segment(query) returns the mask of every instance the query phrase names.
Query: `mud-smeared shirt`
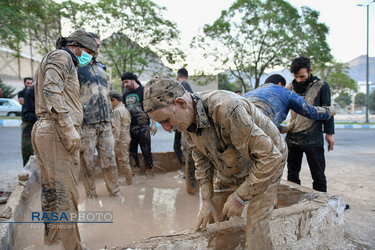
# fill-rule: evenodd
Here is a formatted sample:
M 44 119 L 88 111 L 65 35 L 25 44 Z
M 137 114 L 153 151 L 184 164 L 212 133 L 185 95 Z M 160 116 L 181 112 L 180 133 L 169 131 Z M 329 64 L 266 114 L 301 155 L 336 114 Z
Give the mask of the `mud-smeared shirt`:
M 119 142 L 123 142 L 127 144 L 129 144 L 131 140 L 130 131 L 131 116 L 129 112 L 125 107 L 123 103 L 119 103 L 114 109 L 113 128 L 113 133 L 116 145 Z
M 285 142 L 275 125 L 258 109 L 247 99 L 229 91 L 208 91 L 191 94 L 195 105 L 196 123 L 191 125 L 186 132 L 186 137 L 189 144 L 193 145 L 193 156 L 196 167 L 196 177 L 200 184 L 203 199 L 213 198 L 213 178 L 215 170 L 217 178 L 225 179 L 225 182 L 240 185 L 237 189 L 238 194 L 249 201 L 255 196 L 263 192 L 267 187 L 281 176 L 283 169 L 282 158 L 287 150 Z
M 136 90 L 132 91 L 126 91 L 123 96 L 123 102 L 130 113 L 132 118 L 131 123 L 131 127 L 133 127 L 141 125 L 147 125 L 147 127 L 150 123 L 150 120 L 148 115 L 147 114 L 144 110 L 143 105 L 143 96 L 144 88 L 141 84 Z
M 281 124 L 286 118 L 290 109 L 294 111 L 299 114 L 314 120 L 327 120 L 330 118 L 329 114 L 320 112 L 314 107 L 309 105 L 302 96 L 300 96 L 286 88 L 277 85 L 272 83 L 268 83 L 262 85 L 256 89 L 244 94 L 244 97 L 249 99 L 256 107 L 261 109 L 265 115 L 269 117 L 273 122 L 277 126 Z
M 111 102 L 109 95 L 109 91 L 111 90 L 111 86 L 107 81 L 106 73 L 104 65 L 95 61 L 93 63 L 86 66 L 78 68 L 78 77 L 80 85 L 80 94 L 83 107 L 84 115 L 83 124 L 92 124 L 106 121 L 110 121 L 113 115 L 112 107 Z
M 334 134 L 334 117 L 326 121 L 312 120 L 292 112 L 291 118 L 289 122 L 290 125 L 290 129 L 286 137 L 287 145 L 293 145 L 315 147 L 324 147 L 323 133 L 330 134 Z M 316 106 L 331 106 L 331 101 L 330 88 L 327 82 L 325 82 L 314 76 L 313 75 L 311 81 L 304 92 L 300 94 L 305 100 L 308 104 Z M 288 87 L 288 88 L 292 88 L 291 83 Z M 293 82 L 296 84 L 295 79 Z
M 83 111 L 79 91 L 79 85 L 76 67 L 74 61 L 77 62 L 77 58 L 67 48 L 63 48 L 48 53 L 42 60 L 36 72 L 35 97 L 35 112 L 38 117 L 47 116 L 51 117 L 57 120 L 61 126 L 73 125 L 78 126 L 82 125 L 83 115 Z

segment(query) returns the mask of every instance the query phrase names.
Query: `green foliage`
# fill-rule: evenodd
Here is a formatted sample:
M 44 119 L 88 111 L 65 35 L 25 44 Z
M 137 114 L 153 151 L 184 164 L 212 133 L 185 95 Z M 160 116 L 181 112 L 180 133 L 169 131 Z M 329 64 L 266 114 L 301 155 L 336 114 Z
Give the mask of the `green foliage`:
M 0 79 L 0 87 L 2 90 L 2 95 L 0 97 L 3 98 L 12 98 L 18 93 L 15 93 L 15 91 L 16 87 L 13 87 L 4 83 L 3 82 L 1 78 Z
M 335 97 L 335 102 L 339 104 L 341 108 L 344 108 L 352 103 L 352 99 L 350 94 L 349 96 L 349 93 L 345 92 L 340 92 L 339 96 L 336 99 Z
M 230 81 L 228 75 L 224 73 L 219 73 L 218 76 L 218 89 L 220 90 L 224 90 L 233 91 L 233 92 L 239 89 L 240 89 L 239 85 Z
M 374 111 L 375 111 L 375 91 L 372 91 L 370 95 L 369 96 L 369 110 Z
M 332 58 L 329 47 L 326 41 L 326 36 L 328 32 L 328 27 L 324 24 L 318 21 L 319 13 L 307 7 L 302 7 L 302 13 L 300 14 L 297 9 L 285 0 L 237 0 L 228 10 L 222 11 L 221 16 L 211 25 L 207 24 L 204 26 L 203 33 L 194 38 L 192 42 L 192 47 L 199 47 L 205 51 L 205 56 L 211 57 L 221 65 L 221 70 L 229 69 L 233 75 L 240 81 L 245 91 L 247 91 L 250 85 L 250 79 L 255 78 L 255 88 L 259 86 L 259 81 L 261 77 L 267 69 L 272 69 L 278 66 L 287 67 L 293 58 L 302 54 L 322 63 L 328 62 Z
M 32 44 L 44 53 L 51 50 L 52 46 L 60 34 L 61 26 L 60 21 L 61 17 L 60 12 L 60 5 L 52 0 L 20 0 L 16 1 L 12 0 L 0 0 L 0 44 L 15 50 L 19 55 L 21 43 L 23 42 Z
M 317 76 L 329 83 L 331 89 L 332 95 L 339 92 L 352 90 L 356 92 L 358 88 L 354 79 L 349 76 L 349 67 L 347 64 L 334 61 L 330 62 L 326 64 L 320 64 L 319 62 L 313 61 L 313 68 L 316 64 L 315 70 L 317 71 Z
M 355 102 L 353 102 L 357 105 L 361 106 L 365 106 L 366 104 L 366 94 L 361 92 L 359 93 L 357 93 L 355 97 Z
M 64 4 L 64 13 L 69 16 L 74 28 L 83 27 L 88 24 L 90 28 L 94 28 L 102 37 L 110 36 L 106 39 L 102 39 L 101 58 L 107 66 L 114 68 L 112 76 L 118 78 L 126 71 L 134 71 L 139 77 L 152 62 L 156 67 L 153 71 L 155 75 L 160 71 L 162 62 L 158 58 L 163 58 L 172 64 L 176 63 L 178 59 L 184 58 L 184 53 L 172 45 L 178 42 L 179 33 L 175 24 L 163 18 L 163 12 L 165 8 L 159 6 L 150 0 L 98 0 L 94 5 L 87 1 L 80 5 L 70 0 Z

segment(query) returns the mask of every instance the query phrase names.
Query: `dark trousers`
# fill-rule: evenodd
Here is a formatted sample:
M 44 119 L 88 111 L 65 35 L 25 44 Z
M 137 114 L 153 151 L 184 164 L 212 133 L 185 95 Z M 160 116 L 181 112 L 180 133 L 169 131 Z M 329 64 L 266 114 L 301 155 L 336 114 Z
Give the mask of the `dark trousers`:
M 182 165 L 184 164 L 183 157 L 183 155 L 181 147 L 181 132 L 177 131 L 175 131 L 174 142 L 173 146 L 175 154 L 179 163 Z
M 143 155 L 145 165 L 145 169 L 152 169 L 153 165 L 153 163 L 151 151 L 151 141 L 150 130 L 148 125 L 143 125 L 145 126 L 137 126 L 133 127 L 130 129 L 131 139 L 129 151 L 130 155 L 130 163 L 132 167 L 140 167 L 139 165 L 138 152 L 138 146 L 139 144 Z
M 313 181 L 313 189 L 319 191 L 323 192 L 327 192 L 326 177 L 324 173 L 325 169 L 325 165 L 324 148 L 322 147 L 309 147 L 293 146 L 289 146 L 287 165 L 288 167 L 288 181 L 295 182 L 293 183 L 301 184 L 299 177 L 299 173 L 301 169 L 303 154 L 305 152 L 309 166 L 311 174 Z

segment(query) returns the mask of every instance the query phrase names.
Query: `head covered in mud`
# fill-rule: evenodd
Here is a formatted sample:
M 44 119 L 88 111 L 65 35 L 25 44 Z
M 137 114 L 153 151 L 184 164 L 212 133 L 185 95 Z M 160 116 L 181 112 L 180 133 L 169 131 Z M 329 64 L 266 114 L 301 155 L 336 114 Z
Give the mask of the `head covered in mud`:
M 191 94 L 185 90 L 181 83 L 171 78 L 155 78 L 147 83 L 144 90 L 144 102 L 143 100 L 144 109 L 148 114 L 151 119 L 161 124 L 164 130 L 171 132 L 177 129 L 182 132 L 185 132 L 187 128 L 191 125 L 195 118 L 195 114 Z
M 162 108 L 174 103 L 176 98 L 181 97 L 185 94 L 185 90 L 183 86 L 177 81 L 173 79 L 169 78 L 154 78 L 147 83 L 144 90 L 144 99 L 143 103 L 145 112 L 150 112 L 155 110 L 159 108 Z

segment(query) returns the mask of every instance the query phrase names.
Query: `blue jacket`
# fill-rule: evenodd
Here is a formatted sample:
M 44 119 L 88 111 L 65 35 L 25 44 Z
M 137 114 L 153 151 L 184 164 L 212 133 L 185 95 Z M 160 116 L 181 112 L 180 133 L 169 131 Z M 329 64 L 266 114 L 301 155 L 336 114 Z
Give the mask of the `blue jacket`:
M 277 127 L 285 120 L 290 109 L 291 109 L 297 113 L 310 119 L 319 120 L 327 120 L 331 117 L 326 113 L 319 113 L 314 107 L 309 105 L 302 96 L 300 96 L 286 88 L 271 83 L 267 83 L 262 85 L 256 89 L 246 93 L 244 97 L 249 99 L 256 107 L 262 110 L 262 112 L 270 118 Z

